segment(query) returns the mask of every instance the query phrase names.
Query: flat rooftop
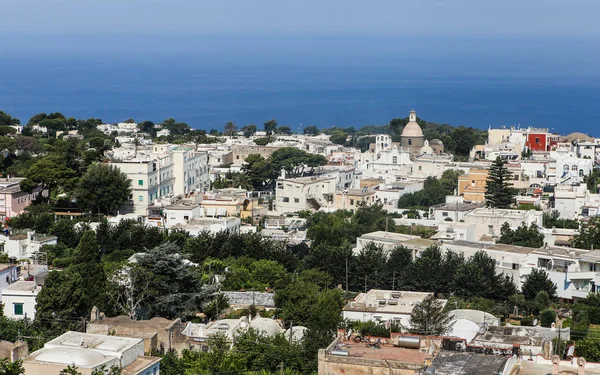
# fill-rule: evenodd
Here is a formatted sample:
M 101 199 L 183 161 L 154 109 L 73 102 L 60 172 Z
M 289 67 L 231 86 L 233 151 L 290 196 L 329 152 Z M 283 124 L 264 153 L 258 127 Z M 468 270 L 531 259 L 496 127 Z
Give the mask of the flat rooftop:
M 69 331 L 62 335 L 48 342 L 44 346 L 44 348 L 69 347 L 76 348 L 92 349 L 101 350 L 107 352 L 113 352 L 115 356 L 120 357 L 122 353 L 131 347 L 141 342 L 142 340 L 138 338 L 129 338 L 116 336 L 93 334 L 79 332 Z
M 458 212 L 471 211 L 483 207 L 484 203 L 483 202 L 471 203 L 462 203 L 445 203 L 433 206 L 432 208 L 435 210 L 460 211 Z
M 521 366 L 518 372 L 519 375 L 546 375 L 552 373 L 552 365 L 550 360 L 543 360 L 538 356 L 535 361 L 528 361 L 524 360 L 521 362 Z M 578 374 L 578 368 L 576 360 L 575 358 L 572 365 L 570 361 L 559 361 L 559 373 L 567 372 L 569 371 L 574 374 Z M 586 363 L 585 368 L 585 375 L 600 375 L 600 365 L 597 363 Z
M 354 300 L 347 303 L 343 310 L 344 311 L 375 312 L 373 313 L 401 314 L 410 314 L 415 306 L 432 293 L 420 292 L 394 291 L 390 290 L 379 290 L 373 289 L 365 293 L 360 293 Z
M 432 364 L 435 370 L 435 374 L 442 375 L 478 375 L 501 374 L 508 358 L 501 356 L 494 356 L 471 353 L 441 351 L 435 358 Z
M 477 334 L 470 343 L 471 346 L 492 346 L 512 348 L 514 344 L 517 344 L 529 346 L 542 346 L 543 338 L 535 328 L 531 327 L 509 326 L 491 326 L 482 334 Z
M 33 291 L 35 290 L 37 286 L 35 281 L 18 281 L 6 287 L 3 291 L 19 291 L 24 292 L 29 291 Z
M 396 242 L 407 241 L 415 239 L 420 239 L 420 236 L 415 236 L 398 233 L 381 231 L 375 231 L 377 232 L 366 233 L 359 237 L 359 239 L 364 240 L 368 240 L 386 242 Z
M 530 248 L 506 244 L 488 243 L 472 241 L 456 240 L 449 244 L 452 245 L 467 247 L 484 250 L 489 250 L 502 251 L 523 254 L 528 254 L 533 253 L 572 258 L 572 255 L 585 258 L 591 252 L 587 250 L 558 247 L 536 248 Z
M 366 347 L 365 343 L 356 343 L 353 341 L 348 341 L 341 343 L 340 348 L 341 349 L 349 352 L 348 357 L 353 358 L 375 359 L 399 362 L 413 364 L 425 364 L 425 360 L 431 356 L 426 353 L 422 353 L 416 349 L 394 347 L 393 345 L 385 344 L 381 344 L 379 348 Z

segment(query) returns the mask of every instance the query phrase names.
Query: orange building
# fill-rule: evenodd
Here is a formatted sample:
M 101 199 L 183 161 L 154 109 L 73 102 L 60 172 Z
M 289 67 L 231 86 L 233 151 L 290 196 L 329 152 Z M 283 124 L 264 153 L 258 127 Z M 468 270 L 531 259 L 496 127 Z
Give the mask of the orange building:
M 484 169 L 475 169 L 468 172 L 470 173 L 459 176 L 458 183 L 458 195 L 463 196 L 465 201 L 478 202 L 483 202 L 485 199 L 485 194 L 486 182 L 488 175 L 488 170 Z

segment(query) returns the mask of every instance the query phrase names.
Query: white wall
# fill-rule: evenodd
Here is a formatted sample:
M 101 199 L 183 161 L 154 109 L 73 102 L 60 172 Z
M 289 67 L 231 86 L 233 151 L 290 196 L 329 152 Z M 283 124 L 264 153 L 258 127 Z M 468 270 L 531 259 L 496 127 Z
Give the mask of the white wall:
M 4 316 L 13 319 L 23 319 L 25 316 L 29 319 L 35 319 L 35 312 L 36 300 L 37 292 L 32 293 L 31 291 L 27 292 L 4 290 L 2 293 L 2 302 L 4 305 Z M 23 311 L 24 315 L 14 315 L 14 303 L 23 303 Z

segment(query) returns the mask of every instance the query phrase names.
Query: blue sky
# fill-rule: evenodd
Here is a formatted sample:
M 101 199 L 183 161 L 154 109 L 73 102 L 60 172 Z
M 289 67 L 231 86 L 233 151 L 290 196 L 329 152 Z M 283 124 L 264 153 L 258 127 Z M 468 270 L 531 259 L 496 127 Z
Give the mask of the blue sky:
M 177 33 L 246 35 L 250 34 L 343 35 L 378 35 L 382 34 L 398 36 L 417 35 L 512 35 L 531 36 L 592 37 L 600 35 L 600 24 L 596 21 L 600 10 L 600 1 L 592 0 L 417 0 L 186 0 L 0 0 L 2 15 L 0 30 L 4 37 L 16 34 L 39 35 L 71 33 L 118 34 L 145 33 L 154 34 Z

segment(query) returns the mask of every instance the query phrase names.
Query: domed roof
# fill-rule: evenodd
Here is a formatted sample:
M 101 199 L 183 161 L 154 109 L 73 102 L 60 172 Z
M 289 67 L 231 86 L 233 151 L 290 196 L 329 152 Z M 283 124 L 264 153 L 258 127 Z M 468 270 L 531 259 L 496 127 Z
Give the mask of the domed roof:
M 290 340 L 290 336 L 293 341 L 298 342 L 302 341 L 303 338 L 305 333 L 308 329 L 306 327 L 302 326 L 294 326 L 290 329 L 285 330 L 285 337 Z
M 416 121 L 409 121 L 411 122 L 407 123 L 402 132 L 401 136 L 404 137 L 423 137 L 423 133 L 422 130 Z
M 425 139 L 424 145 L 420 150 L 420 154 L 423 155 L 430 155 L 434 154 L 434 150 L 429 146 L 429 142 L 426 140 Z
M 441 140 L 437 139 L 433 139 L 428 143 L 431 145 L 443 145 L 443 142 Z
M 282 329 L 277 322 L 271 319 L 265 318 L 256 318 L 250 322 L 250 326 L 254 329 L 261 332 L 266 335 L 270 336 L 274 336 L 281 333 Z
M 67 364 L 74 364 L 81 367 L 86 366 L 91 366 L 104 363 L 106 357 L 100 352 L 93 350 L 87 350 L 82 348 L 66 347 L 62 347 L 58 348 L 52 348 L 46 349 L 35 358 L 36 360 L 40 361 Z
M 570 134 L 565 137 L 568 141 L 574 141 L 578 140 L 583 141 L 591 141 L 595 139 L 583 133 L 579 132 L 575 132 Z

